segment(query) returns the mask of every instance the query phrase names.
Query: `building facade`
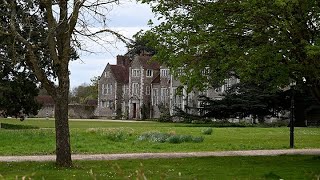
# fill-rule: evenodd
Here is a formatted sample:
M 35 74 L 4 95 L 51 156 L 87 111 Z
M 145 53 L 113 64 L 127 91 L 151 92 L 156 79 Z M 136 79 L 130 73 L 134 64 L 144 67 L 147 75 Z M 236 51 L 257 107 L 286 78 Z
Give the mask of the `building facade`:
M 187 92 L 187 87 L 183 85 L 180 81 L 175 79 L 171 74 L 168 67 L 163 66 L 158 63 L 151 60 L 151 55 L 147 54 L 141 54 L 131 58 L 124 56 L 117 56 L 117 65 L 112 65 L 108 64 L 104 70 L 99 80 L 99 85 L 98 106 L 96 112 L 96 116 L 111 118 L 134 119 L 138 119 L 159 118 L 161 114 L 165 112 L 171 115 L 175 115 L 175 108 L 178 108 L 189 113 L 200 114 L 201 104 L 198 97 L 201 95 L 217 99 L 222 98 L 221 94 L 231 86 L 240 81 L 234 78 L 226 79 L 224 85 L 217 89 L 209 89 L 202 92 L 196 91 Z

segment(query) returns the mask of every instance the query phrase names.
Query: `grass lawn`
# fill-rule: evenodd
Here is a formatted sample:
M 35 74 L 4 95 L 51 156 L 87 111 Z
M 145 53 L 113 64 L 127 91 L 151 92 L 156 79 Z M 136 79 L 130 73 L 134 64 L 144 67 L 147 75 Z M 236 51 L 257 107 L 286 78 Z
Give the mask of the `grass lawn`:
M 320 156 L 271 156 L 269 157 L 216 157 L 194 158 L 168 159 L 131 160 L 103 161 L 74 161 L 74 168 L 64 169 L 60 169 L 54 166 L 54 162 L 42 162 L 0 163 L 0 179 L 24 179 L 115 179 L 140 179 L 144 176 L 149 179 L 278 179 L 316 179 L 320 177 Z
M 285 127 L 277 128 L 259 128 L 255 127 L 245 128 L 213 128 L 212 135 L 204 135 L 200 132 L 207 127 L 189 127 L 189 125 L 183 124 L 148 122 L 105 122 L 97 121 L 89 122 L 88 121 L 70 121 L 72 149 L 73 153 L 118 153 L 141 152 L 181 152 L 204 151 L 237 150 L 262 149 L 282 149 L 289 148 L 289 128 Z M 0 122 L 23 125 L 31 125 L 40 127 L 42 129 L 35 129 L 13 130 L 0 129 L 1 144 L 0 149 L 0 155 L 19 155 L 42 154 L 55 154 L 55 144 L 54 121 L 50 120 L 39 119 L 33 120 L 31 119 L 21 122 L 15 119 L 0 119 Z M 151 131 L 156 131 L 173 134 L 190 135 L 197 137 L 201 136 L 204 137 L 204 141 L 200 143 L 194 143 L 190 142 L 186 143 L 174 144 L 166 142 L 162 143 L 143 141 L 138 141 L 138 137 L 142 134 Z M 295 144 L 296 148 L 320 148 L 320 128 L 295 128 Z

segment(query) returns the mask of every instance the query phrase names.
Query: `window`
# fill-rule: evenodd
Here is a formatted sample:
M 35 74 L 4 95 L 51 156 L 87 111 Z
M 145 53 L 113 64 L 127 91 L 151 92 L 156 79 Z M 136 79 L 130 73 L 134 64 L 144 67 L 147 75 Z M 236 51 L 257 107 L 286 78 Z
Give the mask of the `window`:
M 106 102 L 106 107 L 111 108 L 109 109 L 113 109 L 113 101 L 110 100 Z
M 128 89 L 129 91 L 128 86 L 129 85 L 123 85 L 123 94 L 126 95 L 128 94 Z
M 132 77 L 140 77 L 141 72 L 140 69 L 132 69 Z
M 166 100 L 168 96 L 168 89 L 166 88 L 161 88 L 161 103 L 162 101 L 165 105 L 166 101 Z
M 146 89 L 146 93 L 144 94 L 149 95 L 150 95 L 150 86 L 146 86 L 145 89 L 146 87 L 145 91 Z
M 176 107 L 180 108 L 181 110 L 182 106 L 182 97 L 183 96 L 179 95 L 177 88 L 173 88 L 173 96 L 174 94 L 173 99 L 173 106 Z
M 154 88 L 152 90 L 152 103 L 153 105 L 157 105 L 158 103 L 158 89 Z
M 133 83 L 132 88 L 133 95 L 138 95 L 139 93 L 139 84 L 137 83 Z
M 146 73 L 146 77 L 152 77 L 153 75 L 153 71 L 151 69 L 147 69 Z
M 102 84 L 102 94 L 107 95 L 108 94 L 112 94 L 112 84 Z
M 167 69 L 161 69 L 161 73 L 160 73 L 162 77 L 168 77 L 169 75 L 169 70 Z
M 107 102 L 103 100 L 102 102 L 101 100 L 101 107 L 105 108 L 107 106 Z

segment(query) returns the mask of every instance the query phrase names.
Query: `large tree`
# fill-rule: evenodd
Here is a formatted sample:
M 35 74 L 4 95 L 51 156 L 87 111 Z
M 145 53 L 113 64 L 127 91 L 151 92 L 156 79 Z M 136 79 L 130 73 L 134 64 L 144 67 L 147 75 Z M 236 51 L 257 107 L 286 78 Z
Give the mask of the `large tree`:
M 119 0 L 52 0 L 37 0 L 33 1 L 27 0 L 1 0 L 1 20 L 0 34 L 12 37 L 11 46 L 11 57 L 12 61 L 22 61 L 33 72 L 37 79 L 41 84 L 53 98 L 55 105 L 56 155 L 56 163 L 60 166 L 71 166 L 72 162 L 71 158 L 70 137 L 68 119 L 68 99 L 70 82 L 69 77 L 69 61 L 75 58 L 75 52 L 76 48 L 84 48 L 79 40 L 79 35 L 83 35 L 93 40 L 99 40 L 101 43 L 101 36 L 96 36 L 100 33 L 110 33 L 119 38 L 124 38 L 115 32 L 105 28 L 107 7 L 115 3 L 119 3 Z M 101 28 L 95 27 L 99 23 Z M 20 57 L 20 59 L 14 58 L 15 57 Z
M 7 62 L 4 58 L 0 66 L 0 110 L 2 115 L 9 116 L 20 117 L 22 121 L 26 115 L 36 115 L 41 106 L 36 100 L 35 98 L 38 94 L 39 90 L 36 84 L 35 78 L 33 74 L 22 68 L 19 68 L 19 66 L 14 66 Z
M 257 83 L 264 81 L 270 82 L 269 87 L 275 89 L 289 85 L 293 81 L 298 83 L 305 80 L 311 87 L 315 96 L 320 101 L 320 15 L 320 2 L 316 0 L 248 0 L 240 1 L 228 0 L 184 1 L 140 0 L 145 3 L 150 3 L 154 11 L 163 19 L 162 23 L 151 30 L 156 36 L 152 44 L 157 50 L 156 58 L 169 66 L 179 74 L 182 82 L 190 86 L 202 87 L 204 85 L 216 86 L 231 75 L 237 76 L 244 82 L 249 81 Z M 210 72 L 203 76 L 203 70 L 209 67 Z

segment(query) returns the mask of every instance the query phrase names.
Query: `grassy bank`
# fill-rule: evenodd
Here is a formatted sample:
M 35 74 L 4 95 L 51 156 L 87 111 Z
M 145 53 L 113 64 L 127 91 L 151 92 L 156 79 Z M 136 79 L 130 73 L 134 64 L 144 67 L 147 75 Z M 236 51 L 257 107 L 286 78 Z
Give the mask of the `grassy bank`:
M 320 156 L 273 156 L 271 157 L 219 157 L 168 159 L 132 160 L 102 161 L 76 161 L 73 168 L 65 169 L 56 168 L 52 162 L 43 163 L 35 162 L 9 163 L 0 163 L 0 173 L 4 179 L 21 179 L 24 177 L 34 179 L 137 179 L 143 179 L 144 176 L 149 179 L 292 179 L 317 179 L 320 175 Z
M 255 127 L 245 128 L 212 128 L 212 135 L 205 135 L 201 132 L 207 127 L 188 127 L 183 124 L 178 124 L 150 122 L 96 122 L 70 121 L 71 131 L 71 141 L 73 153 L 118 153 L 141 152 L 181 152 L 204 151 L 237 150 L 264 149 L 284 149 L 289 147 L 289 130 L 287 127 L 275 128 L 259 128 Z M 16 130 L 0 129 L 1 144 L 0 149 L 0 155 L 19 155 L 42 154 L 54 154 L 55 146 L 55 138 L 53 126 L 54 121 L 50 120 L 28 120 L 24 122 L 12 119 L 5 119 L 0 122 L 22 125 L 39 126 L 42 129 L 26 129 Z M 147 132 L 156 132 L 154 131 L 169 134 L 184 135 L 204 138 L 203 142 L 198 143 L 190 142 L 184 142 L 179 144 L 166 142 L 163 143 L 138 140 L 141 135 Z M 320 148 L 320 128 L 296 128 L 295 135 L 295 144 L 296 148 Z

